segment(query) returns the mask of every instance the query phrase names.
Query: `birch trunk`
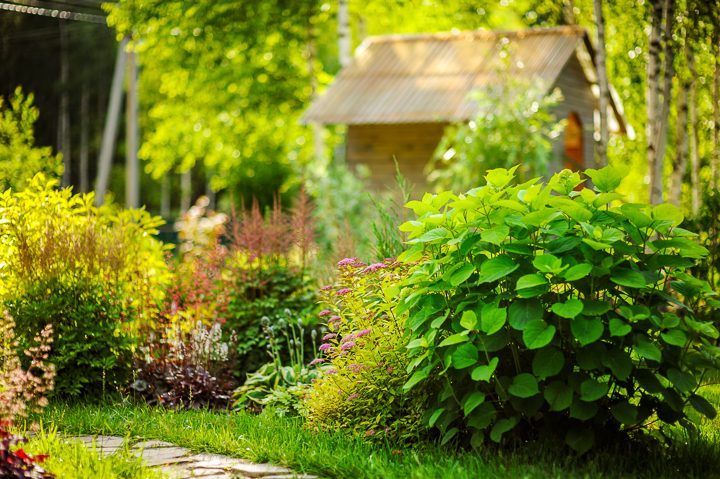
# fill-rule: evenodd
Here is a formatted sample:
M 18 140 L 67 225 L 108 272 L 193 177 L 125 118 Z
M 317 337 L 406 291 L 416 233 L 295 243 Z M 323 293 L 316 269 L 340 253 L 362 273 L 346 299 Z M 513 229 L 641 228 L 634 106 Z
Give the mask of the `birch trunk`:
M 69 99 L 68 85 L 69 81 L 69 69 L 67 27 L 64 20 L 60 20 L 59 24 L 60 36 L 60 101 L 58 131 L 58 149 L 62 154 L 63 167 L 62 186 L 69 186 L 71 181 L 71 153 Z
M 647 118 L 646 129 L 648 169 L 650 177 L 650 203 L 656 203 L 658 196 L 662 196 L 662 190 L 657 188 L 658 181 L 656 177 L 657 149 L 656 136 L 659 113 L 658 105 L 659 97 L 658 78 L 660 74 L 661 30 L 663 10 L 661 0 L 653 0 L 649 46 L 649 52 L 647 68 L 647 85 L 646 98 Z
M 352 58 L 351 49 L 351 35 L 349 19 L 349 9 L 348 0 L 338 0 L 338 42 L 340 66 L 345 67 L 350 64 Z
M 597 28 L 597 38 L 596 53 L 599 93 L 600 138 L 598 144 L 598 167 L 607 166 L 608 162 L 607 157 L 607 147 L 609 135 L 608 130 L 608 121 L 607 114 L 609 101 L 608 82 L 606 64 L 605 35 L 604 26 L 604 17 L 602 7 L 602 0 L 593 0 L 594 10 Z
M 700 165 L 698 133 L 697 126 L 697 100 L 696 85 L 697 75 L 693 51 L 689 49 L 688 62 L 688 67 L 691 79 L 689 91 L 689 123 L 688 127 L 689 143 L 689 150 L 691 162 L 691 180 L 692 202 L 692 211 L 694 216 L 698 215 L 701 204 L 701 190 L 699 176 Z
M 89 89 L 87 83 L 83 82 L 80 101 L 80 139 L 79 162 L 79 169 L 80 191 L 84 193 L 89 191 L 89 139 Z
M 674 204 L 679 206 L 681 198 L 683 180 L 687 165 L 688 143 L 688 100 L 690 85 L 693 79 L 689 76 L 686 76 L 682 79 L 678 96 L 676 127 L 676 150 L 673 162 L 673 168 L 669 188 L 669 201 Z M 690 48 L 686 42 L 684 54 L 689 65 L 690 62 Z
M 713 148 L 711 164 L 711 187 L 714 189 L 718 188 L 718 170 L 720 167 L 720 33 L 716 28 L 713 38 L 714 64 L 713 112 L 713 120 L 714 124 L 713 133 Z

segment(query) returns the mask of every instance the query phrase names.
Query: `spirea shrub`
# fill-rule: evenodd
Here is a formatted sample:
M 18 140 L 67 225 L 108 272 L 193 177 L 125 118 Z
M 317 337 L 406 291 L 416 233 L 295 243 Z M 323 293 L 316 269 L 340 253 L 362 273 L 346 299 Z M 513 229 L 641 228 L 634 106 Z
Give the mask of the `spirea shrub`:
M 54 326 L 54 345 L 49 358 L 57 370 L 55 393 L 66 396 L 97 396 L 116 387 L 125 385 L 131 371 L 131 353 L 134 347 L 135 335 L 142 325 L 152 324 L 157 316 L 168 274 L 164 258 L 165 246 L 152 237 L 161 221 L 142 210 L 123 210 L 111 205 L 95 208 L 93 194 L 73 195 L 70 189 L 57 189 L 57 182 L 37 174 L 21 192 L 6 190 L 0 194 L 0 306 L 7 309 L 15 319 L 19 348 L 23 349 L 48 323 Z
M 307 423 L 309 427 L 327 430 L 346 429 L 362 437 L 374 439 L 388 438 L 406 440 L 417 438 L 423 429 L 421 419 L 428 400 L 423 388 L 419 387 L 410 393 L 403 392 L 402 387 L 409 378 L 406 369 L 408 362 L 404 331 L 406 314 L 398 315 L 395 311 L 398 301 L 401 281 L 406 277 L 409 266 L 392 260 L 366 265 L 353 257 L 340 261 L 337 285 L 321 290 L 321 303 L 325 308 L 319 314 L 327 323 L 328 332 L 319 348 L 324 354 L 310 363 L 322 369 L 322 376 L 313 383 L 306 402 L 308 410 Z
M 492 169 L 485 177 L 487 184 L 460 196 L 446 192 L 407 203 L 418 216 L 400 227 L 410 235 L 409 246 L 400 259 L 415 262 L 396 314 L 408 313 L 412 375 L 404 389 L 411 392 L 428 381 L 440 379 L 442 386 L 426 416 L 429 426 L 437 428 L 444 443 L 457 438 L 479 446 L 486 438 L 498 442 L 508 433 L 522 438 L 545 431 L 562 433 L 567 444 L 582 453 L 600 441 L 652 424 L 688 423 L 687 407 L 711 418 L 717 414 L 699 390 L 704 373 L 718 369 L 718 330 L 715 323 L 695 316 L 696 307 L 719 306 L 709 286 L 686 271 L 707 253 L 694 239 L 694 234 L 677 226 L 684 218 L 676 206 L 623 203 L 615 191 L 623 175 L 615 169 L 587 170 L 594 187 L 574 190 L 583 181 L 579 174 L 565 170 L 541 184 L 537 179 L 515 185 L 514 170 Z

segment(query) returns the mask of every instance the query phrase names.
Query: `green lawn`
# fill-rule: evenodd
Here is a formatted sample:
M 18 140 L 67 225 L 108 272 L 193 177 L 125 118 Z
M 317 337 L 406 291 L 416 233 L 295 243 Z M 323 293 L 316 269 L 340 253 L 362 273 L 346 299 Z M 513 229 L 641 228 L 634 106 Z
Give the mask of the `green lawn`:
M 480 452 L 454 451 L 427 445 L 410 448 L 390 444 L 373 445 L 338 434 L 317 433 L 304 429 L 300 420 L 266 415 L 255 416 L 243 413 L 222 413 L 203 411 L 173 411 L 122 404 L 108 406 L 74 405 L 56 405 L 48 409 L 40 419 L 45 424 L 51 424 L 65 433 L 106 434 L 164 440 L 202 452 L 211 452 L 288 466 L 298 471 L 330 478 L 453 478 L 602 478 L 627 477 L 652 479 L 686 477 L 708 478 L 720 476 L 720 420 L 704 422 L 696 436 L 675 430 L 675 442 L 666 448 L 646 443 L 636 443 L 624 446 L 614 445 L 578 458 L 563 449 L 555 449 L 539 443 L 529 443 L 508 451 L 492 447 Z M 715 390 L 713 399 L 720 399 L 720 390 Z

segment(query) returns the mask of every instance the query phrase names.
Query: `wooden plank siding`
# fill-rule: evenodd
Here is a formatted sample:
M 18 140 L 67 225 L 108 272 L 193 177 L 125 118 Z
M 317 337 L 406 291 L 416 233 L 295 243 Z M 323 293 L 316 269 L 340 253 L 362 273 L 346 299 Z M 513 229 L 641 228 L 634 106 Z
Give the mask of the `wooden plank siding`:
M 594 152 L 594 112 L 597 107 L 597 101 L 591 90 L 591 86 L 576 55 L 572 55 L 561 71 L 553 87 L 559 88 L 564 98 L 553 111 L 557 119 L 566 119 L 571 112 L 575 112 L 579 116 L 582 123 L 583 131 L 584 163 L 586 168 L 595 167 Z M 564 146 L 564 138 L 562 134 L 553 144 L 554 155 L 556 162 L 550 170 L 557 171 L 563 168 Z
M 361 165 L 365 165 L 370 169 L 369 186 L 376 191 L 383 191 L 396 188 L 394 158 L 396 158 L 401 172 L 415 187 L 415 192 L 424 192 L 427 188 L 425 169 L 442 137 L 446 123 L 414 123 L 410 124 L 372 124 L 348 126 L 346 145 L 346 155 L 348 166 L 354 169 Z

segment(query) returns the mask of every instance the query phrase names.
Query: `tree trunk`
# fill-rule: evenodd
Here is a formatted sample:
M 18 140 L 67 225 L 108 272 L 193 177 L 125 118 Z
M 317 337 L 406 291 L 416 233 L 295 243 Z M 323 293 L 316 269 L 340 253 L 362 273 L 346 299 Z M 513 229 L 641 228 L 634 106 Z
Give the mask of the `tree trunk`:
M 138 75 L 137 56 L 136 52 L 132 51 L 127 54 L 127 85 L 126 108 L 126 201 L 127 208 L 138 208 L 140 205 L 139 188 L 139 169 L 138 154 L 139 138 L 138 115 Z
M 689 98 L 689 123 L 688 127 L 689 145 L 691 164 L 692 211 L 694 216 L 698 215 L 701 204 L 701 190 L 699 176 L 700 165 L 698 133 L 697 126 L 697 99 L 696 86 L 697 74 L 695 66 L 694 54 L 691 49 L 688 52 L 688 68 L 690 73 Z
M 576 25 L 577 23 L 576 19 L 574 1 L 572 0 L 563 0 L 562 10 L 562 14 L 563 20 L 566 25 Z
M 714 63 L 714 77 L 713 100 L 713 120 L 714 124 L 713 135 L 713 148 L 711 164 L 711 187 L 714 189 L 718 188 L 718 171 L 720 167 L 720 31 L 716 28 L 713 37 Z
M 669 194 L 669 201 L 679 207 L 681 197 L 683 180 L 687 165 L 688 143 L 688 98 L 690 86 L 692 82 L 692 76 L 684 76 L 681 81 L 680 90 L 678 96 L 676 127 L 676 147 L 675 156 L 673 160 L 673 171 L 670 179 Z M 689 46 L 686 39 L 684 52 L 689 66 L 691 54 Z
M 647 68 L 647 82 L 646 101 L 647 115 L 646 132 L 648 169 L 650 177 L 650 203 L 657 203 L 662 194 L 662 177 L 660 177 L 660 188 L 658 189 L 658 180 L 656 176 L 656 159 L 657 147 L 656 140 L 659 111 L 658 107 L 659 99 L 659 86 L 658 78 L 660 74 L 660 65 L 662 13 L 662 5 L 661 0 L 653 0 L 649 44 L 649 52 Z
M 675 15 L 675 0 L 665 0 L 664 12 L 665 24 L 663 31 L 664 75 L 664 81 L 661 92 L 663 98 L 661 111 L 659 119 L 659 126 L 657 134 L 657 157 L 660 167 L 659 172 L 662 180 L 665 153 L 667 144 L 667 132 L 669 124 L 669 120 L 670 106 L 672 98 L 672 80 L 675 73 L 674 68 L 674 43 L 672 37 Z
M 165 174 L 162 178 L 161 183 L 161 201 L 160 212 L 162 217 L 168 220 L 170 216 L 171 200 L 171 187 L 169 178 L 169 174 Z
M 315 40 L 315 35 L 311 26 L 308 30 L 307 53 L 307 66 L 310 85 L 310 103 L 317 97 L 318 85 L 317 76 L 315 72 L 316 51 Z M 325 165 L 325 156 L 324 129 L 322 125 L 316 122 L 310 122 L 310 127 L 312 132 L 315 161 L 319 164 Z
M 69 186 L 71 181 L 71 151 L 70 128 L 69 101 L 69 68 L 68 49 L 67 28 L 64 20 L 59 20 L 60 40 L 60 102 L 58 132 L 58 150 L 62 153 L 63 167 L 62 186 Z
M 84 193 L 90 191 L 89 184 L 89 132 L 89 89 L 87 83 L 83 82 L 80 101 L 80 140 L 79 163 L 79 169 L 80 191 Z
M 604 28 L 604 17 L 602 9 L 602 0 L 593 0 L 594 10 L 597 28 L 597 48 L 596 53 L 599 93 L 600 138 L 598 144 L 598 167 L 607 166 L 608 162 L 607 155 L 607 147 L 609 135 L 608 130 L 608 120 L 607 116 L 609 101 L 608 82 L 606 64 L 605 33 Z
M 338 43 L 340 64 L 343 68 L 349 65 L 352 59 L 351 46 L 351 33 L 349 19 L 349 9 L 348 0 L 338 0 Z
M 190 209 L 192 198 L 192 170 L 190 169 L 181 174 L 181 184 L 180 213 L 181 215 L 186 213 Z

